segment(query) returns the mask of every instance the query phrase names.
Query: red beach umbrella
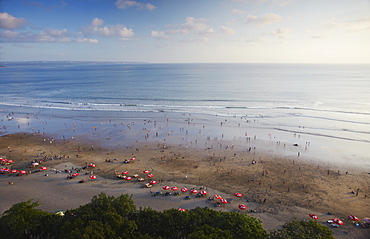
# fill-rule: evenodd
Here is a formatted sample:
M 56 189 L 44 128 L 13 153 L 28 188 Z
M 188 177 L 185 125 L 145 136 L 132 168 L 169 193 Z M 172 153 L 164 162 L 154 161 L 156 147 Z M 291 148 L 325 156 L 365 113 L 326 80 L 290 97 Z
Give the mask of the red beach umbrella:
M 24 170 L 23 170 L 18 171 L 22 174 L 26 174 L 27 172 Z
M 7 160 L 7 163 L 13 163 L 15 161 L 13 160 Z
M 189 191 L 193 194 L 199 193 L 198 192 L 198 190 L 194 189 L 193 189 Z
M 309 214 L 309 218 L 310 217 L 313 219 L 318 220 L 318 216 L 314 214 Z
M 90 175 L 89 178 L 95 180 L 97 177 L 94 175 Z
M 130 158 L 131 161 L 133 161 L 137 159 L 133 157 L 134 158 Z
M 172 189 L 171 190 L 175 191 L 178 190 L 178 187 L 174 186 L 170 188 Z
M 9 172 L 13 173 L 18 173 L 19 171 L 14 169 Z
M 123 170 L 122 174 L 126 175 L 130 173 L 128 171 L 124 171 Z
M 162 187 L 164 190 L 169 190 L 171 188 L 167 185 L 166 185 Z
M 221 199 L 223 198 L 219 195 L 214 195 L 213 197 L 217 199 Z
M 333 222 L 339 225 L 344 225 L 344 222 L 337 218 L 335 218 L 331 220 L 333 221 Z
M 221 203 L 226 204 L 229 202 L 225 199 L 221 198 L 220 201 Z
M 41 170 L 47 170 L 47 167 L 41 166 L 43 167 L 40 167 Z
M 181 188 L 181 192 L 188 192 L 188 189 L 186 188 Z
M 128 181 L 132 179 L 132 177 L 126 177 L 125 180 L 129 180 Z
M 88 166 L 92 167 L 96 167 L 96 165 L 92 163 Z
M 158 181 L 153 180 L 148 183 L 152 185 L 157 184 L 157 182 Z
M 199 194 L 203 195 L 207 195 L 207 191 L 203 190 L 199 192 L 201 193 Z
M 349 215 L 348 218 L 354 221 L 359 221 L 359 218 L 355 217 L 357 216 Z
M 72 176 L 74 177 L 79 176 L 79 173 L 73 173 Z
M 239 206 L 239 209 L 243 210 L 247 209 L 247 206 L 243 204 L 239 204 L 238 208 Z
M 143 173 L 148 174 L 151 172 L 148 170 L 144 170 Z
M 184 212 L 187 211 L 183 208 L 179 208 L 178 211 Z
M 147 177 L 151 178 L 155 176 L 153 174 L 149 174 L 148 173 Z
M 234 196 L 238 197 L 242 197 L 243 196 L 242 193 L 235 193 Z

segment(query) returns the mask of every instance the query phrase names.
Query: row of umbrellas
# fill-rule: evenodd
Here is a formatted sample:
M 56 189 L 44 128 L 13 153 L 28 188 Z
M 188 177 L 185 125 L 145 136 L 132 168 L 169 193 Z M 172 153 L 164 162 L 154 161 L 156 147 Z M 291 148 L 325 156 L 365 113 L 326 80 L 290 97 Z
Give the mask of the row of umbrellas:
M 0 164 L 9 164 L 14 162 L 14 160 L 4 159 L 6 158 L 0 158 Z
M 239 204 L 238 208 L 239 206 L 239 209 L 243 210 L 247 209 L 247 206 L 243 204 Z M 178 211 L 184 212 L 187 211 L 183 208 L 179 208 Z
M 344 225 L 344 222 L 341 220 L 337 218 L 333 218 L 332 221 L 336 224 L 340 225 Z M 353 221 L 359 221 L 359 217 L 358 219 L 357 217 L 353 215 L 349 215 L 348 218 Z M 310 217 L 313 219 L 318 220 L 318 216 L 314 214 L 309 214 L 309 218 Z
M 25 174 L 28 172 L 24 170 L 11 169 L 7 168 L 0 168 L 0 173 L 11 173 L 15 174 L 16 173 Z M 43 167 L 43 166 L 39 168 L 42 170 L 46 170 L 49 168 L 45 167 Z

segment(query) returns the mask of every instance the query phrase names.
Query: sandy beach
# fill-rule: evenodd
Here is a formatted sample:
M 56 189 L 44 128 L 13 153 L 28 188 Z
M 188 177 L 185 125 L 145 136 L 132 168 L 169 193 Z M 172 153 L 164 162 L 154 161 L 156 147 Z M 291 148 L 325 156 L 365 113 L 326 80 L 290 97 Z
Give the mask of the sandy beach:
M 368 168 L 343 167 L 343 165 L 319 164 L 302 156 L 274 156 L 265 151 L 259 151 L 253 148 L 243 147 L 233 141 L 208 138 L 204 141 L 192 141 L 185 144 L 178 140 L 164 140 L 167 135 L 152 141 L 137 142 L 131 145 L 111 147 L 105 147 L 104 141 L 110 141 L 108 137 L 95 141 L 90 138 L 55 139 L 51 136 L 25 133 L 18 133 L 0 137 L 0 157 L 16 160 L 10 167 L 20 170 L 32 171 L 40 168 L 30 168 L 32 160 L 45 160 L 39 165 L 49 168 L 23 176 L 9 175 L 0 177 L 1 199 L 0 212 L 4 212 L 13 204 L 33 198 L 38 199 L 42 205 L 41 209 L 51 212 L 73 208 L 90 201 L 93 196 L 101 192 L 111 195 L 132 194 L 137 207 L 150 207 L 157 210 L 176 208 L 212 207 L 216 210 L 235 211 L 241 203 L 249 208 L 241 213 L 246 213 L 261 220 L 266 230 L 276 229 L 294 218 L 309 220 L 308 214 L 313 213 L 319 217 L 318 221 L 324 225 L 331 226 L 326 221 L 336 217 L 342 219 L 346 224 L 338 228 L 333 228 L 335 238 L 369 238 L 370 231 L 356 226 L 348 219 L 348 215 L 354 215 L 361 219 L 370 216 L 370 177 Z M 209 193 L 204 197 L 193 197 L 189 200 L 185 200 L 185 196 L 192 196 L 189 192 L 176 196 L 153 196 L 157 191 L 166 192 L 164 185 L 199 189 L 204 189 Z M 216 207 L 216 201 L 212 202 L 206 199 L 217 193 L 232 202 Z M 124 171 L 128 171 L 128 176 L 138 175 L 138 178 L 144 178 L 144 182 L 140 182 L 135 178 L 129 181 L 116 177 Z M 66 169 L 72 172 L 87 166 L 77 177 L 67 180 Z M 152 179 L 158 183 L 151 188 L 143 186 Z M 148 170 L 155 176 L 149 179 L 143 170 Z M 243 193 L 243 197 L 234 197 L 235 192 Z M 98 179 L 92 180 L 88 177 L 93 173 Z M 92 162 L 97 167 L 88 167 Z M 86 183 L 78 183 L 85 178 Z M 289 144 L 284 147 L 294 147 Z

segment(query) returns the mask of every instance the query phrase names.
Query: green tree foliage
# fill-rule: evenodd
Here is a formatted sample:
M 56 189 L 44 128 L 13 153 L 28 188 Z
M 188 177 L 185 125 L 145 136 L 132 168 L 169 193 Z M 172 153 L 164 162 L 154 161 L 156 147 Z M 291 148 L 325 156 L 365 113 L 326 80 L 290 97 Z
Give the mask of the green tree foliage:
M 56 237 L 63 238 L 123 238 L 132 235 L 137 231 L 137 227 L 135 221 L 129 220 L 128 218 L 136 209 L 136 208 L 131 197 L 127 195 L 122 195 L 116 198 L 112 196 L 108 196 L 101 192 L 99 195 L 93 197 L 90 203 L 83 205 L 76 209 L 72 210 L 66 212 L 66 215 L 58 233 L 56 233 Z
M 34 202 L 33 199 L 28 200 L 28 201 L 15 204 L 8 210 L 4 212 L 4 213 L 0 219 L 0 230 L 2 238 L 20 238 L 47 237 L 47 231 L 45 228 L 49 229 L 53 228 L 46 226 L 53 224 L 51 223 L 58 220 L 57 216 L 41 210 L 34 208 L 40 206 L 39 202 Z
M 131 196 L 125 195 L 114 197 L 102 193 L 93 197 L 90 202 L 75 209 L 65 212 L 65 216 L 60 216 L 37 209 L 39 203 L 32 200 L 14 205 L 0 217 L 0 226 L 1 238 L 37 238 L 74 239 L 79 238 L 86 239 L 113 238 L 111 239 L 130 238 L 144 239 L 179 238 L 222 239 L 243 238 L 264 239 L 269 238 L 273 239 L 308 238 L 312 239 L 327 238 L 333 238 L 331 230 L 315 221 L 293 221 L 284 225 L 283 229 L 273 231 L 269 234 L 263 229 L 262 224 L 258 219 L 236 212 L 222 212 L 206 208 L 196 208 L 183 212 L 173 209 L 158 212 L 150 208 L 141 208 L 137 211 Z
M 270 239 L 292 239 L 296 238 L 305 239 L 334 239 L 332 231 L 327 227 L 322 225 L 317 222 L 312 220 L 304 221 L 293 220 L 293 221 L 285 224 L 282 229 L 277 230 L 270 232 Z
M 247 215 L 234 212 L 221 212 L 207 208 L 199 208 L 199 207 L 185 212 L 181 212 L 175 209 L 166 210 L 162 212 L 158 212 L 148 209 L 141 210 L 137 213 L 136 218 L 139 231 L 155 237 L 172 238 L 184 238 L 192 234 L 193 239 L 196 235 L 196 231 L 206 234 L 208 227 L 214 228 L 214 232 L 222 232 L 221 234 L 229 235 L 232 238 L 266 238 L 267 236 L 266 232 L 263 228 L 261 223 L 258 219 L 250 217 Z
M 191 239 L 232 239 L 234 238 L 229 230 L 223 230 L 216 228 L 214 228 L 206 224 L 201 227 L 199 227 L 186 238 Z

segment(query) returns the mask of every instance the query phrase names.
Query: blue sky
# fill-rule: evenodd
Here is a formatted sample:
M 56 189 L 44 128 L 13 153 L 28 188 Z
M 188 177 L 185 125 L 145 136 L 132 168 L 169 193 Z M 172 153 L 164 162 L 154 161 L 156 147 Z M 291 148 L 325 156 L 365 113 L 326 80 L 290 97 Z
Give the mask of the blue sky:
M 370 63 L 370 0 L 365 0 L 155 0 L 151 1 L 139 0 L 135 1 L 117 0 L 66 0 L 62 1 L 44 0 L 0 0 L 0 41 L 1 61 L 131 61 L 161 63 L 223 62 L 248 63 Z

